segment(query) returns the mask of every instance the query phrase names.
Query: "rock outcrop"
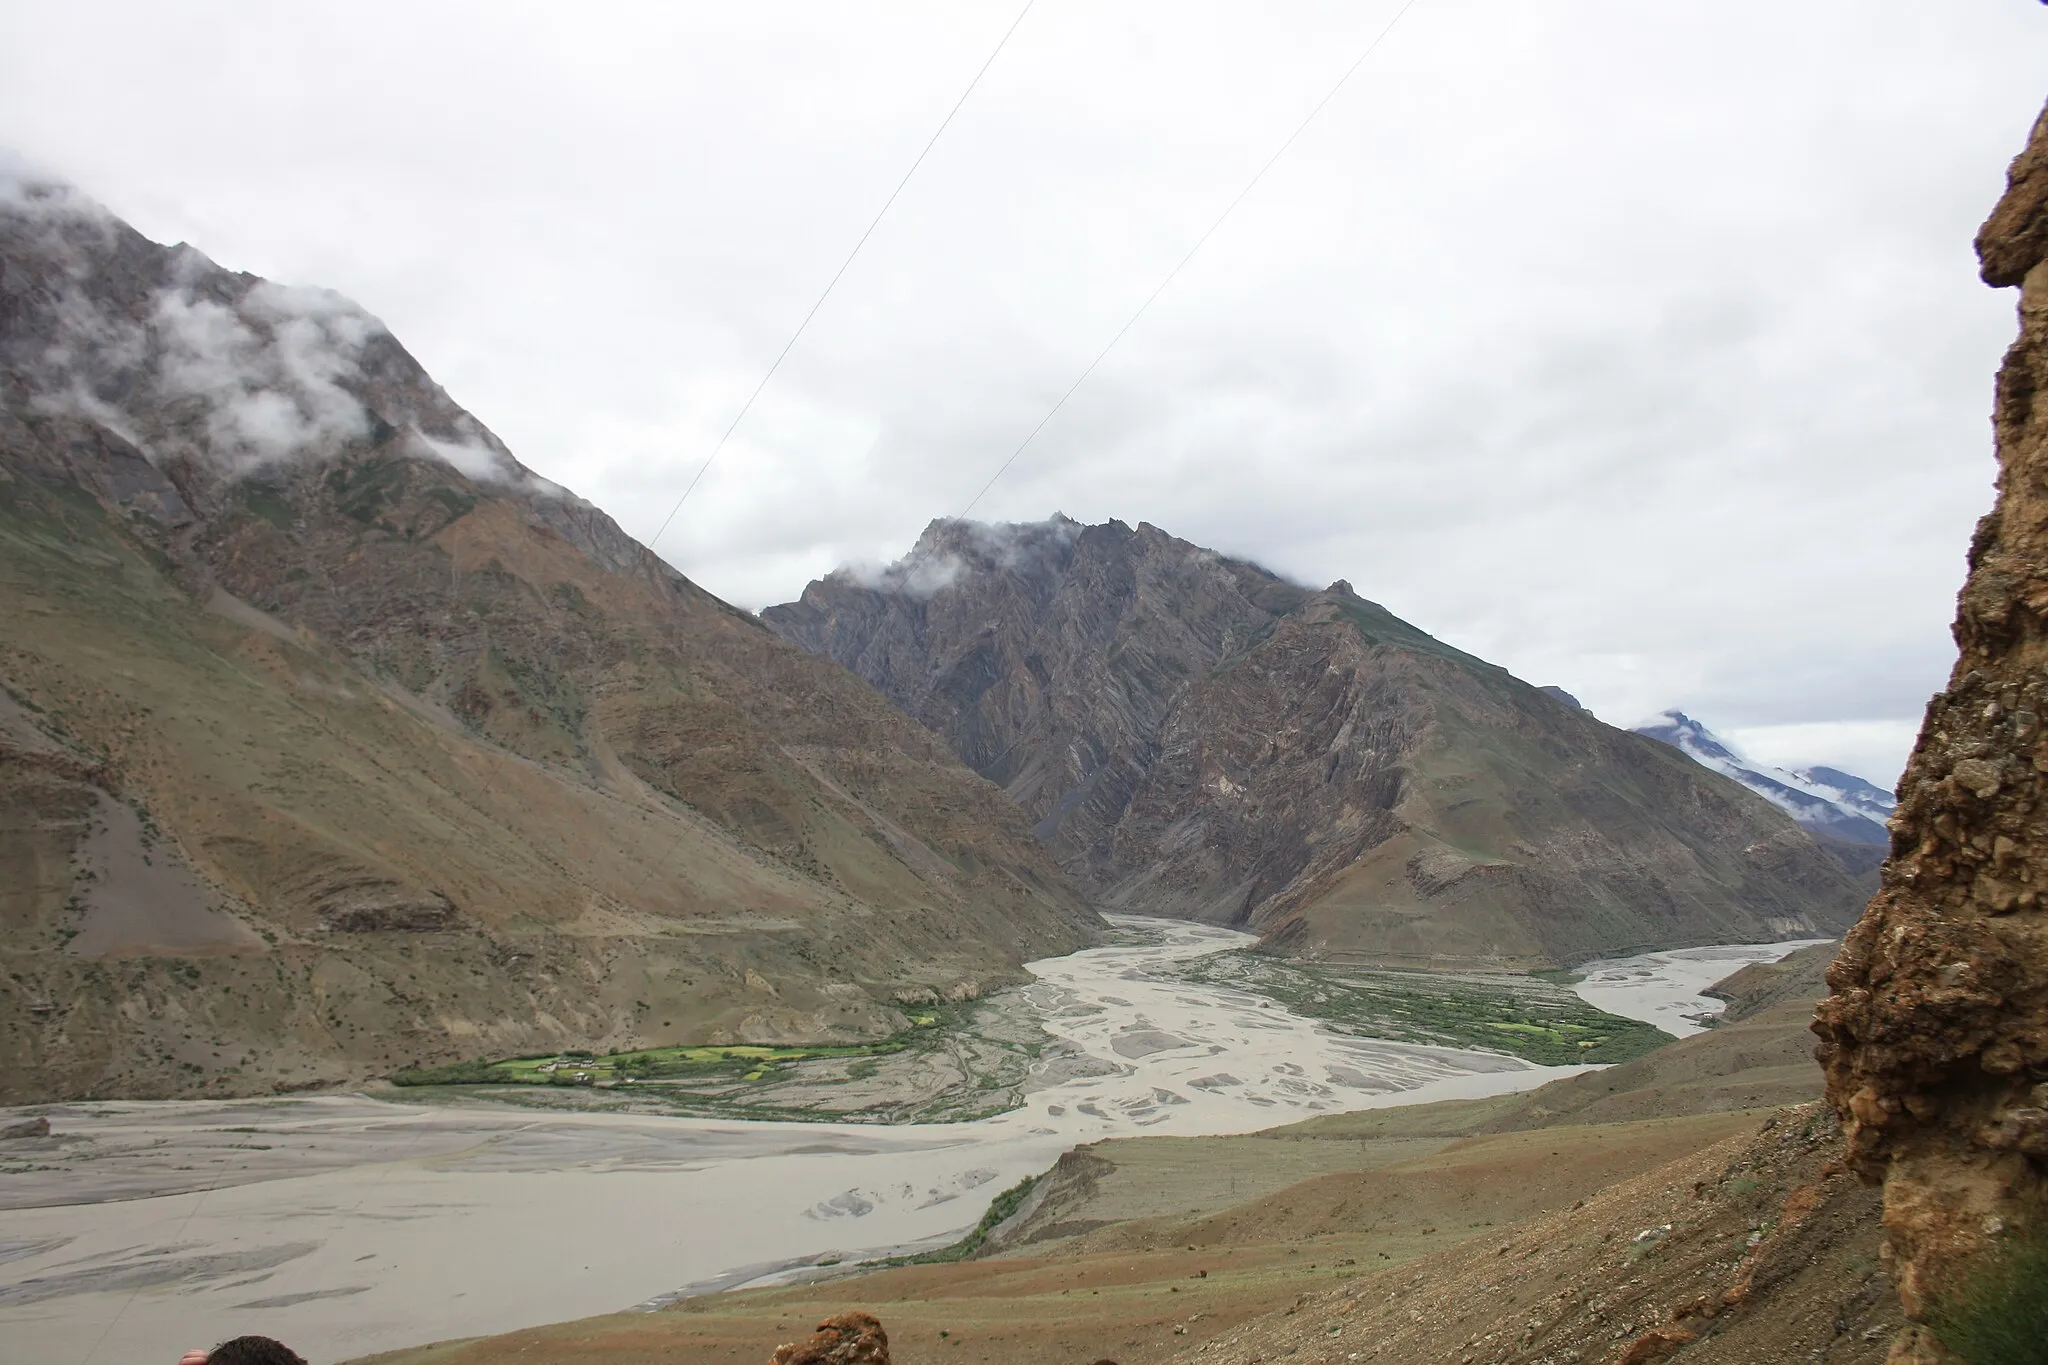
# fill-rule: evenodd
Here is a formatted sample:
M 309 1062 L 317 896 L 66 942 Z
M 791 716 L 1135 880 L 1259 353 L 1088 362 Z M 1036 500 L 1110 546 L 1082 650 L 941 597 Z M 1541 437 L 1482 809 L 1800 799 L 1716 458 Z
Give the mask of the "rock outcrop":
M 880 1322 L 869 1313 L 850 1311 L 833 1316 L 818 1324 L 812 1336 L 804 1342 L 783 1344 L 774 1351 L 771 1365 L 891 1365 L 887 1336 Z
M 791 646 L 665 566 L 593 506 L 527 471 L 368 314 L 342 298 L 226 271 L 188 247 L 159 247 L 67 188 L 0 180 L 0 1094 L 0 1103 L 74 1096 L 244 1092 L 345 1081 L 410 1065 L 572 1046 L 871 1037 L 903 1025 L 897 995 L 969 993 L 1021 975 L 1021 962 L 1091 943 L 1099 923 L 1004 796 L 845 670 Z
M 1665 746 L 1604 724 L 1571 701 L 1437 640 L 1339 583 L 1317 592 L 1146 526 L 1055 520 L 1019 527 L 936 521 L 905 560 L 878 573 L 838 572 L 761 616 L 784 637 L 845 664 L 942 736 L 965 761 L 1020 802 L 1061 864 L 1107 906 L 1247 926 L 1291 953 L 1407 965 L 1545 966 L 1638 947 L 1835 934 L 1848 925 L 1867 893 L 1853 872 L 1771 804 Z
M 1847 1124 L 1849 1159 L 1866 1178 L 1885 1181 L 1886 1223 L 1905 1309 L 1917 1318 L 1983 1254 L 2018 1236 L 2048 1236 L 2048 822 L 2048 447 L 2048 112 L 2044 112 L 1977 244 L 1986 283 L 2019 289 L 2019 333 L 1998 374 L 1995 421 L 1999 469 L 1997 502 L 1975 531 L 1954 631 L 1960 654 L 1946 690 L 1933 699 L 1905 775 L 1881 888 L 1828 973 L 1833 992 L 1815 1017 L 1830 1098 Z M 1895 1359 L 1921 1358 L 1904 1342 Z

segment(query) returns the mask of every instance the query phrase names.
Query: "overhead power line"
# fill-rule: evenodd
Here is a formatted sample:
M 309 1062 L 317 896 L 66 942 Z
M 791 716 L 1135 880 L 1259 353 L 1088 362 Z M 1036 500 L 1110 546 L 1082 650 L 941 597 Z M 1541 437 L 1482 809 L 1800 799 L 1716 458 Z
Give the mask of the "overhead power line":
M 700 467 L 646 546 L 650 554 L 704 475 L 746 415 L 881 222 L 1031 10 L 1036 0 L 1026 2 L 854 245 Z M 663 863 L 679 847 L 688 827 L 681 822 L 662 857 Z M 636 896 L 655 868 L 651 863 L 644 866 L 632 889 Z
M 1188 264 L 1381 45 L 1399 22 L 1421 0 L 1407 0 L 1301 121 L 1115 333 L 961 511 L 963 520 L 1007 471 Z
M 646 542 L 648 549 L 653 549 L 781 366 L 881 222 L 1035 4 L 1035 0 L 1027 1 L 916 157 L 762 377 L 653 535 Z

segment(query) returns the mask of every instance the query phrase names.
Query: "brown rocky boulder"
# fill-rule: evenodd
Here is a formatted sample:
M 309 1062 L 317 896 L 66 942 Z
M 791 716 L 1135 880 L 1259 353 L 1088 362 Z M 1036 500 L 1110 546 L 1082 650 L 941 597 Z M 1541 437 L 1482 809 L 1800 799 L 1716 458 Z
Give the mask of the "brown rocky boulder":
M 2048 457 L 2048 229 L 2048 111 L 2010 171 L 2010 188 L 1977 239 L 1985 280 L 1996 287 L 2020 286 L 2019 334 L 1998 375 L 1995 423 L 2000 470 L 1996 505 L 1976 529 L 1954 630 L 1960 653 L 1947 689 L 1933 699 L 1902 784 L 1882 886 L 1828 973 L 1833 992 L 1815 1016 L 1830 1099 L 1847 1123 L 1850 1162 L 1866 1179 L 1885 1181 L 1886 1223 L 1906 1312 L 1918 1318 L 1984 1254 L 2020 1235 L 2048 1235 L 2048 807 Z M 1924 1347 L 1902 1341 L 1898 1358 L 1921 1358 Z
M 878 1319 L 865 1312 L 849 1311 L 829 1318 L 819 1324 L 810 1338 L 800 1343 L 788 1343 L 778 1346 L 773 1355 L 773 1365 L 891 1365 L 887 1335 Z

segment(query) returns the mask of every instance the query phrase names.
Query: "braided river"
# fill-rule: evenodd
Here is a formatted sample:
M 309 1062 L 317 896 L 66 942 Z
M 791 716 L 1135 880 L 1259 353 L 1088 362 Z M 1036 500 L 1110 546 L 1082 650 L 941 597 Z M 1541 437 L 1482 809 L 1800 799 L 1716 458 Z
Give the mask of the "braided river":
M 977 1222 L 992 1196 L 1082 1143 L 1134 1134 L 1212 1135 L 1255 1131 L 1319 1114 L 1523 1090 L 1584 1068 L 1540 1068 L 1500 1054 L 1343 1037 L 1256 995 L 1175 979 L 1175 962 L 1250 944 L 1250 935 L 1183 922 L 1119 919 L 1119 928 L 1144 941 L 1035 962 L 1018 999 L 1082 1066 L 1049 1064 L 1020 1109 L 968 1123 L 899 1126 L 755 1122 L 529 1110 L 486 1104 L 424 1106 L 351 1095 L 233 1101 L 119 1102 L 38 1106 L 54 1135 L 0 1152 L 0 1335 L 12 1358 L 80 1363 L 168 1359 L 243 1331 L 278 1336 L 318 1365 L 393 1348 L 632 1308 L 786 1275 L 799 1267 L 945 1244 Z M 1598 967 L 1633 1001 L 1711 1011 L 1693 992 L 1739 965 L 1786 952 L 1786 945 L 1659 954 Z

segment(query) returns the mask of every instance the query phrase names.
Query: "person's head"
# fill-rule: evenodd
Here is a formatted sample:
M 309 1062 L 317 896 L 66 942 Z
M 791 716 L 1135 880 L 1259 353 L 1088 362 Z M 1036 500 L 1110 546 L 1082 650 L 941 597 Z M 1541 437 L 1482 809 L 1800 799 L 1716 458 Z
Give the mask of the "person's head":
M 208 1365 L 307 1365 L 300 1356 L 276 1340 L 264 1336 L 246 1335 L 221 1343 L 204 1357 Z

